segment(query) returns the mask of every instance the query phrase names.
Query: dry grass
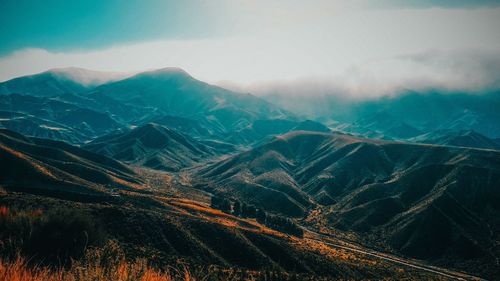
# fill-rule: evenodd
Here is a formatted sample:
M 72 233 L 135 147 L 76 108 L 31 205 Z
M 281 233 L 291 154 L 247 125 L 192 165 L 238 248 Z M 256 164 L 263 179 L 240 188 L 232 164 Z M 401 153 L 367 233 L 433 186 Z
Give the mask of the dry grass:
M 0 280 L 21 281 L 107 281 L 111 280 L 122 281 L 171 281 L 176 280 L 193 281 L 195 280 L 187 270 L 180 272 L 161 272 L 150 267 L 143 261 L 139 260 L 132 263 L 128 263 L 123 260 L 112 266 L 103 266 L 98 263 L 82 264 L 77 263 L 68 269 L 62 269 L 52 270 L 46 267 L 34 266 L 29 266 L 26 260 L 22 258 L 18 258 L 10 263 L 0 259 Z
M 225 213 L 219 210 L 211 208 L 205 204 L 190 200 L 186 199 L 174 198 L 168 198 L 164 197 L 163 200 L 171 205 L 181 208 L 191 214 L 196 214 L 203 218 L 207 219 L 209 221 L 229 227 L 234 227 L 243 229 L 251 231 L 255 231 L 275 236 L 283 237 L 287 237 L 289 236 L 280 232 L 269 228 L 255 221 L 255 219 L 247 219 L 236 217 L 230 214 Z
M 39 162 L 20 152 L 14 150 L 2 144 L 0 144 L 0 149 L 1 149 L 14 156 L 25 161 L 35 169 L 36 171 L 49 177 L 49 178 L 56 179 L 56 178 L 52 173 L 51 171 L 39 164 Z

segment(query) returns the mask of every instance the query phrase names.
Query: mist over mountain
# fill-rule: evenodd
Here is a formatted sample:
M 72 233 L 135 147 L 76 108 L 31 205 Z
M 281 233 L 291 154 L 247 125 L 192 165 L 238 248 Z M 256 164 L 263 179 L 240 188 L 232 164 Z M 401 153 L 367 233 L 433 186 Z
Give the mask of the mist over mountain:
M 287 112 L 257 97 L 247 94 L 240 94 L 196 80 L 184 71 L 176 68 L 167 68 L 154 71 L 142 73 L 120 81 L 99 86 L 95 90 L 103 94 L 124 102 L 138 104 L 180 116 L 196 118 L 206 118 L 217 124 L 221 125 L 227 130 L 242 128 L 248 124 L 248 120 L 283 117 L 289 115 Z
M 43 1 L 0 1 L 0 280 L 29 281 L 39 280 L 80 281 L 223 281 L 440 280 L 479 281 L 500 279 L 500 0 L 387 0 L 237 1 L 231 0 L 195 1 L 103 1 L 99 0 Z
M 159 265 L 178 257 L 185 257 L 194 264 L 213 264 L 262 270 L 269 262 L 283 271 L 298 270 L 307 275 L 357 279 L 369 276 L 410 276 L 424 279 L 433 274 L 427 264 L 443 266 L 439 276 L 464 276 L 457 270 L 488 277 L 497 275 L 498 209 L 495 203 L 499 200 L 500 96 L 496 90 L 482 94 L 436 90 L 422 92 L 410 91 L 383 97 L 355 99 L 332 95 L 305 96 L 277 94 L 260 97 L 229 90 L 200 81 L 180 68 L 164 68 L 119 78 L 105 73 L 66 69 L 63 74 L 53 70 L 0 83 L 0 145 L 4 154 L 1 159 L 0 190 L 5 190 L 5 201 L 23 205 L 40 200 L 46 207 L 55 199 L 75 208 L 96 208 L 108 224 L 108 231 L 125 243 L 128 255 L 138 256 L 141 251 L 158 253 Z M 394 268 L 408 263 L 419 266 L 406 268 L 404 273 L 394 273 Z M 394 255 L 389 265 L 382 255 Z M 333 270 L 319 270 L 323 265 Z M 346 264 L 344 255 L 351 256 Z
M 67 93 L 79 93 L 87 91 L 94 87 L 107 82 L 119 80 L 130 74 L 113 73 L 88 70 L 80 68 L 70 67 L 72 68 L 66 68 L 52 69 L 38 74 L 20 77 L 0 83 L 0 94 L 13 93 L 29 94 L 37 96 L 54 96 Z

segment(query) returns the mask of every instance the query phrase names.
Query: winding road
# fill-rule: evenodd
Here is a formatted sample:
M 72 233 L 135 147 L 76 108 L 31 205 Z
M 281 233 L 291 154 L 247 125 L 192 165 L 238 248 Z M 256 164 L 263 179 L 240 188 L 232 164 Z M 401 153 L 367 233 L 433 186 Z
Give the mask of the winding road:
M 371 249 L 361 249 L 340 244 L 328 241 L 329 236 L 309 229 L 305 227 L 302 227 L 304 231 L 311 233 L 315 235 L 325 239 L 305 238 L 307 239 L 321 242 L 331 247 L 337 248 L 362 254 L 380 259 L 386 261 L 420 270 L 428 272 L 448 278 L 455 280 L 459 280 L 466 281 L 471 280 L 480 281 L 484 281 L 486 280 L 478 277 L 463 273 L 440 268 L 423 264 L 416 263 L 415 261 L 408 261 L 398 257 L 394 257 L 384 253 L 377 252 Z M 351 244 L 348 242 L 343 241 L 345 244 Z M 335 237 L 336 240 L 342 241 L 342 240 Z

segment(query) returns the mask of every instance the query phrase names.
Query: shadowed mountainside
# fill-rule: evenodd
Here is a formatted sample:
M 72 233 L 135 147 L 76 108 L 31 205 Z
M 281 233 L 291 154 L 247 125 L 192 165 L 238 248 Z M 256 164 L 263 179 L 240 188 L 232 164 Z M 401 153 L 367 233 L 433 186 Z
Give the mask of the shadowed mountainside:
M 494 140 L 489 138 L 474 131 L 470 130 L 455 131 L 449 130 L 440 130 L 437 131 L 421 135 L 417 137 L 410 139 L 410 141 L 414 142 L 435 144 L 451 146 L 466 147 L 489 149 L 493 149 L 500 150 L 500 144 Z
M 155 169 L 171 171 L 177 171 L 182 168 L 192 166 L 203 159 L 216 155 L 217 150 L 186 135 L 160 125 L 154 124 L 145 124 L 130 131 L 107 135 L 97 139 L 85 145 L 85 149 L 111 157 L 126 162 Z
M 0 129 L 0 151 L 1 157 L 0 184 L 8 189 L 24 191 L 29 190 L 34 193 L 49 194 L 54 196 L 92 198 L 107 197 L 110 188 L 130 188 L 139 182 L 135 177 L 135 173 L 124 165 L 112 159 L 86 151 L 59 141 L 54 141 L 45 139 L 29 138 L 8 130 Z
M 95 71 L 71 67 L 73 68 L 66 68 L 52 69 L 41 73 L 19 77 L 0 83 L 0 94 L 10 94 L 15 93 L 22 94 L 26 94 L 43 97 L 47 97 L 70 93 L 81 93 L 106 82 L 115 81 L 126 77 L 126 74 L 115 73 Z
M 305 132 L 293 132 L 275 139 L 263 145 L 232 157 L 198 171 L 198 179 L 212 189 L 263 207 L 270 211 L 278 212 L 293 216 L 301 215 L 314 203 L 324 211 L 311 219 L 320 222 L 323 218 L 327 222 L 325 226 L 360 233 L 368 237 L 372 234 L 385 241 L 395 250 L 410 256 L 434 260 L 449 257 L 449 261 L 483 259 L 500 256 L 499 250 L 495 243 L 498 239 L 500 223 L 497 218 L 500 211 L 496 203 L 500 198 L 500 152 L 495 151 L 431 145 L 422 145 L 394 142 L 360 139 L 348 135 Z
M 0 130 L 0 152 L 1 156 L 0 183 L 2 187 L 0 194 L 1 216 L 9 215 L 12 209 L 23 208 L 29 215 L 34 213 L 28 208 L 34 208 L 39 215 L 54 209 L 73 209 L 86 214 L 102 224 L 106 232 L 122 246 L 128 257 L 147 257 L 154 265 L 165 266 L 177 263 L 202 266 L 215 266 L 222 269 L 267 270 L 304 274 L 317 280 L 334 278 L 347 279 L 378 279 L 398 276 L 405 279 L 426 277 L 428 273 L 411 270 L 402 271 L 393 265 L 366 256 L 328 247 L 320 242 L 293 237 L 272 230 L 251 219 L 240 218 L 210 208 L 207 203 L 178 198 L 178 194 L 170 194 L 165 188 L 166 182 L 156 182 L 155 192 L 149 184 L 142 184 L 145 175 L 135 173 L 119 162 L 110 159 L 61 142 L 26 137 L 7 130 Z M 166 174 L 159 174 L 161 178 L 166 179 Z
M 53 98 L 43 98 L 26 95 L 13 94 L 11 95 L 0 95 L 0 110 L 5 111 L 27 114 L 40 120 L 47 120 L 47 122 L 39 125 L 44 125 L 48 127 L 52 127 L 49 123 L 58 123 L 64 126 L 69 127 L 78 132 L 74 137 L 78 139 L 78 135 L 85 135 L 87 139 L 93 137 L 115 130 L 121 127 L 120 123 L 113 119 L 108 114 L 90 109 L 80 107 L 71 103 L 64 102 Z M 30 133 L 23 127 L 19 127 L 20 132 L 26 134 Z
M 123 80 L 99 86 L 94 90 L 128 104 L 134 104 L 161 110 L 171 115 L 195 119 L 209 120 L 215 124 L 221 126 L 227 130 L 233 130 L 244 127 L 253 120 L 267 118 L 289 117 L 290 114 L 263 100 L 249 94 L 240 94 L 196 80 L 184 71 L 177 68 L 167 68 L 153 71 L 141 73 Z

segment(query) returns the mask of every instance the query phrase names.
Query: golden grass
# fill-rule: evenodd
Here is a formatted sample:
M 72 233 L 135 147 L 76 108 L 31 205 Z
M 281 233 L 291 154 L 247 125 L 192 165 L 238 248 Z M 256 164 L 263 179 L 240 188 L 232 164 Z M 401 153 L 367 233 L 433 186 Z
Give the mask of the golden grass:
M 145 262 L 140 260 L 129 264 L 122 259 L 118 264 L 107 267 L 102 267 L 99 263 L 87 264 L 76 264 L 68 269 L 64 269 L 52 270 L 48 268 L 39 266 L 29 266 L 24 258 L 18 258 L 11 262 L 0 260 L 0 280 L 19 281 L 112 281 L 171 281 L 176 280 L 191 281 L 195 280 L 186 268 L 183 272 L 176 272 L 173 274 L 169 272 L 161 272 L 152 268 L 147 266 Z
M 164 197 L 163 199 L 170 204 L 181 208 L 191 213 L 196 213 L 206 219 L 212 222 L 217 223 L 229 227 L 236 227 L 241 229 L 245 229 L 251 231 L 255 231 L 275 236 L 283 237 L 287 237 L 289 236 L 280 232 L 269 228 L 257 222 L 253 219 L 247 219 L 236 217 L 230 214 L 225 213 L 219 210 L 211 208 L 205 204 L 187 199 L 175 198 L 168 198 Z
M 30 165 L 36 170 L 42 174 L 43 174 L 51 178 L 56 179 L 56 177 L 47 169 L 41 165 L 36 160 L 32 159 L 28 156 L 18 151 L 12 149 L 1 144 L 0 145 L 0 149 L 1 149 L 14 156 L 23 160 L 28 161 L 29 165 Z

